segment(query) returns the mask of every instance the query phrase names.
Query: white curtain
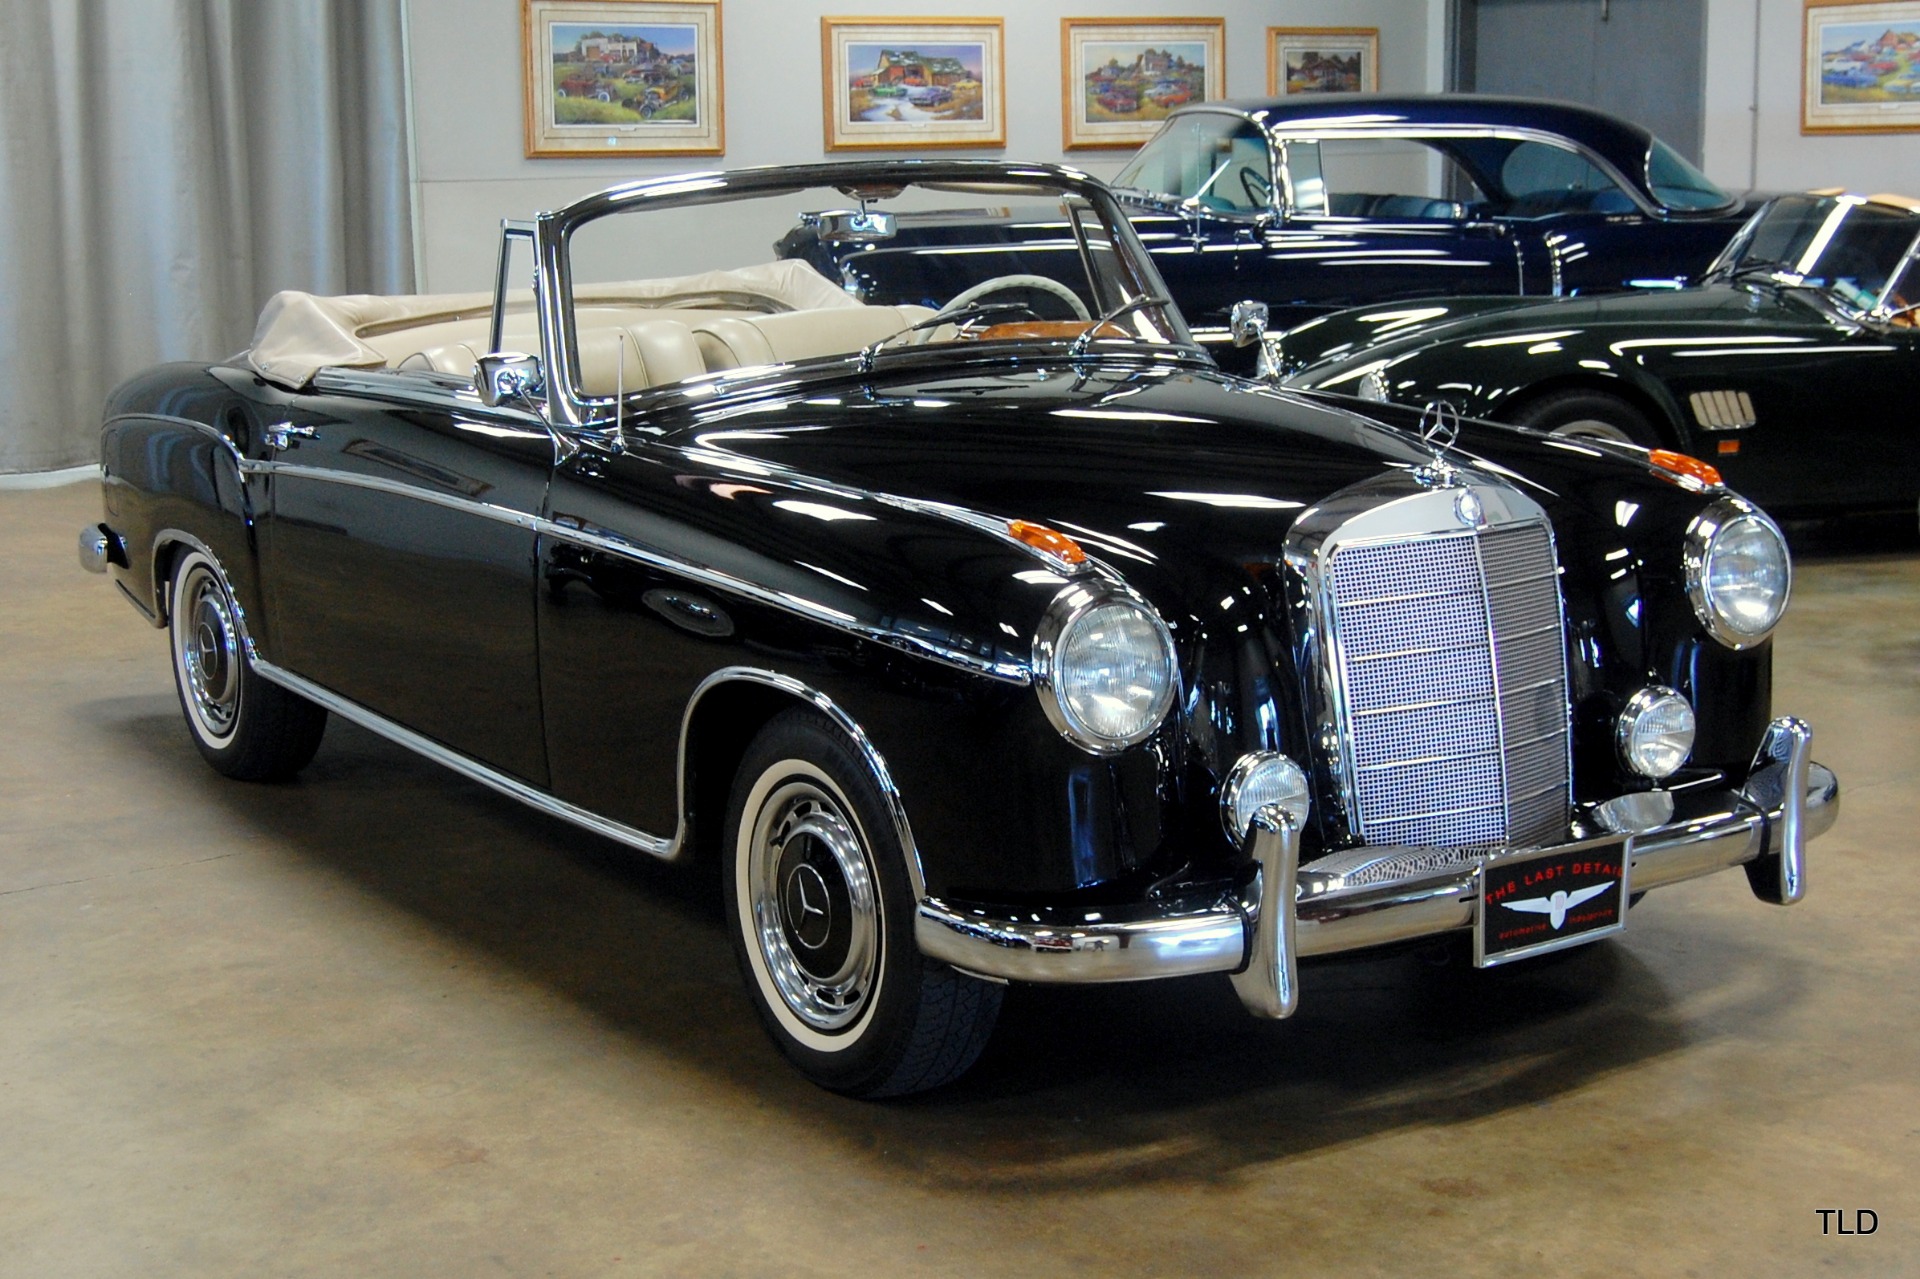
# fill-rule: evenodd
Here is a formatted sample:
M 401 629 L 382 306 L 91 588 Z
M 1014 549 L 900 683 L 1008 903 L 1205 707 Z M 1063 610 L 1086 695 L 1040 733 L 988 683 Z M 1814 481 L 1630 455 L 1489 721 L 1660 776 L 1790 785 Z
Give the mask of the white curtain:
M 8 230 L 0 251 L 0 473 L 48 470 L 97 460 L 101 405 L 111 387 L 146 366 L 167 360 L 219 358 L 243 348 L 264 299 L 285 287 L 325 293 L 412 291 L 402 0 L 0 0 L 0 225 Z

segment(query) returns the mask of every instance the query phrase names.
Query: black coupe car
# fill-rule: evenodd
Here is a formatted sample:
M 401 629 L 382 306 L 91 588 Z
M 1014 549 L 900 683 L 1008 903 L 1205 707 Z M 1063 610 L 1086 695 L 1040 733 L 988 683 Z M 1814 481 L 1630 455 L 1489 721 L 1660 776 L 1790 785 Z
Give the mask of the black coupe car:
M 1196 104 L 1176 111 L 1115 179 L 1115 191 L 1178 304 L 1221 363 L 1246 372 L 1230 341 L 1229 309 L 1245 298 L 1265 303 L 1276 326 L 1293 325 L 1334 309 L 1399 300 L 1485 294 L 1557 296 L 1688 281 L 1701 275 L 1751 211 L 1745 200 L 1720 189 L 1646 129 L 1593 109 L 1560 102 L 1467 95 L 1308 95 L 1294 98 Z M 997 273 L 1066 279 L 1078 268 L 1054 211 L 1000 201 L 901 214 L 897 235 L 884 245 L 824 241 L 803 225 L 781 244 L 782 254 L 806 259 L 871 303 L 937 303 L 979 264 L 958 259 L 992 250 Z
M 1427 938 L 1496 965 L 1616 933 L 1645 890 L 1737 866 L 1768 902 L 1802 895 L 1806 846 L 1837 814 L 1836 779 L 1811 760 L 1809 727 L 1770 708 L 1770 635 L 1788 602 L 1790 565 L 1778 530 L 1749 502 L 1653 455 L 1595 458 L 1561 440 L 1473 425 L 1455 443 L 1414 434 L 1415 413 L 1284 393 L 1222 374 L 1192 337 L 1114 195 L 1096 181 L 1048 165 L 905 161 L 694 174 L 635 182 L 506 229 L 494 294 L 396 298 L 278 295 L 242 357 L 153 369 L 112 396 L 102 436 L 105 518 L 82 532 L 80 551 L 169 642 L 185 723 L 205 760 L 233 778 L 285 778 L 312 759 L 330 714 L 347 718 L 537 808 L 652 856 L 715 868 L 749 994 L 780 1049 L 819 1084 L 862 1096 L 930 1088 L 966 1070 L 992 1028 L 1005 982 L 1100 982 L 1217 973 L 1262 1017 L 1293 1011 L 1299 960 Z M 763 260 L 798 208 L 834 243 L 885 245 L 902 210 L 958 201 L 1050 204 L 1079 273 L 1060 271 L 1076 319 L 1031 316 L 1015 282 L 976 278 L 928 307 L 867 305 L 805 263 Z
M 1907 440 L 1908 407 L 1920 400 L 1920 268 L 1920 202 L 1888 194 L 1864 197 L 1825 192 L 1775 199 L 1742 230 L 1697 288 L 1523 304 L 1491 297 L 1360 308 L 1301 326 L 1278 339 L 1278 362 L 1290 386 L 1340 391 L 1416 405 L 1444 402 L 1461 413 L 1555 432 L 1673 449 L 1707 459 L 1740 491 L 1780 515 L 1895 512 L 1912 517 L 1920 501 L 1920 453 Z

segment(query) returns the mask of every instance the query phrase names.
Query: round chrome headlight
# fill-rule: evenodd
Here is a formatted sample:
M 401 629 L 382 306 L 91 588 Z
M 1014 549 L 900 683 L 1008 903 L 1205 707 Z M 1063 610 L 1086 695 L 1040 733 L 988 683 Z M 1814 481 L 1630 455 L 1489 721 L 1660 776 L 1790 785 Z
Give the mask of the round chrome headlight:
M 1221 790 L 1221 816 L 1229 839 L 1236 843 L 1244 839 L 1256 813 L 1267 805 L 1278 805 L 1300 826 L 1304 826 L 1310 810 L 1310 796 L 1304 772 L 1293 760 L 1277 752 L 1257 751 L 1241 757 L 1230 770 Z
M 1656 780 L 1665 778 L 1677 771 L 1690 755 L 1696 735 L 1696 717 L 1693 709 L 1684 697 L 1670 688 L 1653 686 L 1636 693 L 1619 716 L 1616 729 L 1617 741 L 1623 760 L 1637 773 Z
M 1757 508 L 1738 498 L 1715 503 L 1694 520 L 1687 533 L 1684 561 L 1687 590 L 1697 616 L 1714 639 L 1736 650 L 1758 644 L 1772 632 L 1787 608 L 1791 583 L 1791 564 L 1784 537 L 1773 521 Z
M 1046 713 L 1058 731 L 1082 748 L 1097 754 L 1113 754 L 1143 740 L 1157 728 L 1174 702 L 1178 671 L 1171 636 L 1162 620 L 1144 604 L 1121 594 L 1074 586 L 1056 596 L 1035 640 L 1037 684 Z

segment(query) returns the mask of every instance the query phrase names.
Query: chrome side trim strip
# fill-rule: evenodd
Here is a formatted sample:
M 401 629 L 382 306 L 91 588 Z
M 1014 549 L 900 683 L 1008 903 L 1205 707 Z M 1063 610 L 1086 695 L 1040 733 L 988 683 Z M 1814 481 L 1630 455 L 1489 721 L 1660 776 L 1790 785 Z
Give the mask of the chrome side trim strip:
M 695 712 L 708 692 L 730 682 L 750 682 L 774 688 L 813 706 L 844 732 L 871 769 L 887 803 L 917 901 L 926 898 L 924 871 L 902 800 L 883 756 L 855 719 L 828 696 L 800 680 L 769 670 L 740 666 L 725 667 L 708 675 L 689 697 L 681 718 L 676 777 L 677 819 L 672 838 L 650 834 L 558 798 L 534 786 L 485 765 L 254 654 L 248 638 L 250 664 L 262 676 L 391 741 L 527 805 L 668 862 L 682 861 L 687 853 L 689 792 L 688 749 Z
M 328 468 L 281 462 L 248 460 L 241 463 L 242 474 L 250 475 L 281 476 L 368 490 L 421 501 L 534 531 L 539 531 L 542 521 L 535 515 L 449 493 L 443 493 L 414 484 Z
M 844 732 L 865 760 L 884 796 L 906 860 L 906 867 L 917 902 L 927 900 L 923 866 L 901 796 L 883 756 L 856 720 L 825 693 L 789 676 L 761 668 L 731 666 L 715 671 L 704 679 L 689 698 L 682 720 L 679 754 L 680 821 L 673 841 L 677 857 L 687 834 L 687 749 L 694 712 L 704 696 L 715 688 L 730 682 L 751 682 L 775 688 L 812 705 Z
M 567 526 L 542 517 L 533 524 L 539 533 L 686 576 L 716 590 L 727 592 L 887 646 L 926 657 L 966 672 L 1021 686 L 1031 685 L 1033 677 L 1027 664 L 1015 662 L 997 662 L 952 650 L 926 639 L 859 622 L 845 614 L 794 596 L 774 591 L 725 572 L 669 556 L 610 533 Z
M 788 594 L 776 592 L 727 573 L 658 552 L 610 533 L 583 529 L 535 515 L 399 481 L 295 463 L 244 460 L 239 464 L 242 475 L 277 475 L 368 490 L 416 500 L 503 523 L 680 574 L 709 586 L 889 647 L 921 656 L 966 672 L 1022 686 L 1032 683 L 1031 671 L 1025 663 L 992 661 L 949 648 L 925 638 L 864 624 L 837 611 Z
M 208 423 L 176 415 L 151 412 L 132 412 L 113 415 L 102 422 L 102 430 L 121 422 L 158 422 L 174 426 L 187 428 L 206 435 L 221 445 L 234 460 L 244 466 L 246 460 L 232 440 L 222 432 Z
M 487 406 L 472 387 L 471 378 L 455 386 L 453 376 L 420 370 L 378 369 L 356 369 L 343 366 L 325 366 L 315 373 L 310 384 L 318 391 L 370 396 L 452 411 L 479 418 L 496 418 L 551 435 L 547 421 L 537 413 L 500 406 Z M 446 385 L 436 384 L 432 379 L 449 379 Z
M 647 834 L 561 800 L 529 784 L 484 765 L 303 678 L 253 656 L 250 664 L 259 675 L 296 693 L 338 715 L 454 771 L 524 803 L 529 806 L 665 860 L 675 860 L 679 854 L 678 841 Z

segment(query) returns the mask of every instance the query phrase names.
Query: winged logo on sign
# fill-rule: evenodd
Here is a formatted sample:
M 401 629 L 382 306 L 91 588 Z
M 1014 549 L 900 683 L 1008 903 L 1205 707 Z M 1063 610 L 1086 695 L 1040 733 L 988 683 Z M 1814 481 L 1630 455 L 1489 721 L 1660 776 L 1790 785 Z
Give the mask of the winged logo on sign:
M 1613 886 L 1614 880 L 1575 891 L 1557 890 L 1550 896 L 1500 903 L 1509 909 L 1521 912 L 1548 915 L 1551 928 L 1557 931 L 1564 925 L 1568 911 L 1602 894 Z

